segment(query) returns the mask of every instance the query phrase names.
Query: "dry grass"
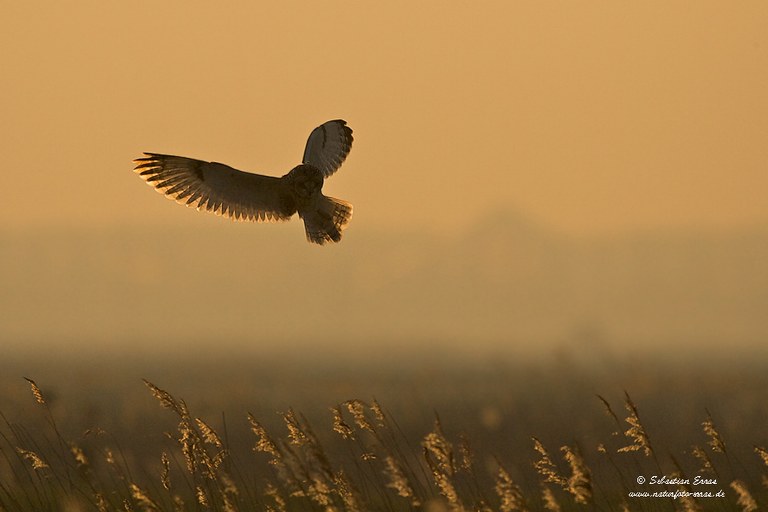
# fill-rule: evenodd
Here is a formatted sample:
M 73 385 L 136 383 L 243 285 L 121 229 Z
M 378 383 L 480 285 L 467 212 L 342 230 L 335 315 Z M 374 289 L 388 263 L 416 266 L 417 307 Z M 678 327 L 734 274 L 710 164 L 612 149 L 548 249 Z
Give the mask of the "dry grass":
M 377 373 L 365 370 L 357 378 L 346 373 L 300 371 L 268 373 L 268 364 L 246 381 L 233 365 L 208 365 L 227 370 L 210 376 L 189 365 L 180 379 L 163 366 L 162 379 L 140 384 L 134 375 L 117 392 L 98 374 L 85 387 L 50 385 L 39 375 L 48 375 L 53 382 L 65 380 L 44 369 L 4 372 L 0 393 L 0 511 L 174 511 L 178 510 L 367 511 L 626 510 L 760 510 L 768 504 L 768 438 L 760 395 L 747 389 L 765 389 L 764 373 L 736 370 L 726 379 L 712 373 L 698 381 L 689 374 L 678 374 L 676 384 L 654 388 L 655 374 L 641 367 L 636 380 L 624 369 L 621 380 L 599 379 L 572 366 L 547 373 L 500 366 L 498 370 L 446 367 L 445 378 L 423 367 L 413 371 L 398 365 L 399 387 L 393 388 L 390 372 L 379 374 L 386 385 L 375 388 Z M 637 484 L 638 476 L 666 475 L 681 481 L 663 485 Z M 677 497 L 639 498 L 628 496 L 635 491 L 670 491 Z M 724 498 L 703 498 L 690 493 L 703 490 L 724 492 Z M 346 399 L 358 393 L 382 398 L 381 402 Z M 695 476 L 718 480 L 716 485 L 694 485 Z M 101 400 L 103 411 L 92 411 L 91 400 Z M 37 377 L 27 382 L 11 374 Z M 742 381 L 729 377 L 739 371 Z
M 301 412 L 292 409 L 279 413 L 282 427 L 267 427 L 253 414 L 245 412 L 231 428 L 225 419 L 197 417 L 183 399 L 146 380 L 150 395 L 169 413 L 176 428 L 164 433 L 164 447 L 155 454 L 137 461 L 137 450 L 95 427 L 73 440 L 63 435 L 45 391 L 29 378 L 31 400 L 43 424 L 25 428 L 3 415 L 4 426 L 0 431 L 0 511 L 252 511 L 372 511 L 426 510 L 430 511 L 707 510 L 754 511 L 766 505 L 765 491 L 768 480 L 768 454 L 763 440 L 725 439 L 708 410 L 703 409 L 698 441 L 671 453 L 659 453 L 651 443 L 664 433 L 646 428 L 641 415 L 642 406 L 624 394 L 625 415 L 617 415 L 607 399 L 594 400 L 608 413 L 603 419 L 607 434 L 598 439 L 593 431 L 581 434 L 565 421 L 560 426 L 573 440 L 553 451 L 538 437 L 531 438 L 529 449 L 504 458 L 496 453 L 476 452 L 471 436 L 455 431 L 429 410 L 422 416 L 423 434 L 415 438 L 406 434 L 385 408 L 375 401 L 349 400 L 329 407 L 324 417 L 311 423 Z M 680 480 L 663 486 L 637 485 L 637 476 L 666 475 Z M 628 495 L 634 491 L 677 491 L 677 497 L 637 498 Z M 732 453 L 740 443 L 752 451 L 750 461 L 738 460 Z M 723 490 L 725 498 L 703 498 L 685 493 Z M 716 485 L 699 486 L 691 483 L 696 476 L 718 480 Z M 249 448 L 230 441 L 247 430 Z

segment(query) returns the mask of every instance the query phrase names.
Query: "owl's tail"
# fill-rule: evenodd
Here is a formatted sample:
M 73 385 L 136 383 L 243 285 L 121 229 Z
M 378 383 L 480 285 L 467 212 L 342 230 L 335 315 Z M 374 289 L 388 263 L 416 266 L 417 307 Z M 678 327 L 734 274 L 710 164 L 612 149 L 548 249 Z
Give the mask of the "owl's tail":
M 345 201 L 318 194 L 318 197 L 302 216 L 304 221 L 306 233 L 308 241 L 322 245 L 329 241 L 336 242 L 340 242 L 342 235 L 342 231 L 349 221 L 352 215 L 353 208 L 351 204 Z

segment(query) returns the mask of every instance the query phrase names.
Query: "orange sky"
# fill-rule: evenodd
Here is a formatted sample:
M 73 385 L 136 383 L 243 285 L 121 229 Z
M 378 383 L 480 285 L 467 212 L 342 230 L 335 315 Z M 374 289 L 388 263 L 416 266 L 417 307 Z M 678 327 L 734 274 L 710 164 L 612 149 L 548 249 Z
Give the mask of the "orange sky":
M 768 223 L 768 143 L 768 5 L 764 2 L 547 2 L 278 2 L 234 2 L 223 8 L 209 2 L 148 2 L 112 3 L 6 3 L 0 33 L 0 138 L 3 150 L 1 229 L 49 224 L 70 225 L 201 222 L 200 215 L 161 199 L 133 175 L 131 161 L 143 151 L 165 152 L 221 161 L 245 170 L 281 175 L 299 162 L 308 131 L 325 120 L 342 117 L 355 129 L 356 143 L 341 172 L 326 184 L 325 192 L 355 204 L 353 226 L 432 227 L 444 232 L 463 228 L 494 211 L 515 208 L 563 232 L 586 234 L 673 226 L 726 227 Z

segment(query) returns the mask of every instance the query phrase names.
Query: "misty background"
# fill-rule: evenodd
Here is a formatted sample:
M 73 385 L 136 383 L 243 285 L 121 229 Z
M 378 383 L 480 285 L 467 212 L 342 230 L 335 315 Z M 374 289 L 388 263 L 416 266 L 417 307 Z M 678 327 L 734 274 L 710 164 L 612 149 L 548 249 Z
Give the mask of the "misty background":
M 226 4 L 194 1 L 2 2 L 0 21 L 0 431 L 10 451 L 62 446 L 59 432 L 100 459 L 113 442 L 135 475 L 159 476 L 161 453 L 175 453 L 178 418 L 162 408 L 141 381 L 146 379 L 187 403 L 191 411 L 227 436 L 227 450 L 253 464 L 253 438 L 246 414 L 251 413 L 273 433 L 286 432 L 281 410 L 307 416 L 320 437 L 336 439 L 329 407 L 353 398 L 380 401 L 416 454 L 438 415 L 450 440 L 468 434 L 489 477 L 501 460 L 533 497 L 541 494 L 531 435 L 550 448 L 579 445 L 592 468 L 607 470 L 606 493 L 628 487 L 612 478 L 618 465 L 634 473 L 641 469 L 615 450 L 626 443 L 630 395 L 660 457 L 652 471 L 701 471 L 692 449 L 711 444 L 702 422 L 712 420 L 728 444 L 728 451 L 712 458 L 765 502 L 765 464 L 754 449 L 767 446 L 768 340 L 768 3 L 666 0 L 565 2 L 534 0 L 465 2 L 233 1 Z M 148 151 L 221 162 L 245 171 L 281 176 L 299 163 L 310 130 L 327 120 L 342 118 L 355 132 L 351 153 L 322 192 L 354 204 L 354 214 L 340 244 L 307 244 L 301 222 L 245 225 L 182 207 L 152 191 L 133 171 L 133 160 Z M 26 378 L 33 379 L 45 395 L 46 407 L 36 402 Z
M 768 334 L 768 234 L 760 229 L 723 232 L 665 231 L 575 239 L 534 224 L 513 212 L 500 212 L 455 235 L 438 235 L 425 231 L 350 230 L 343 242 L 346 253 L 307 246 L 300 223 L 259 226 L 222 222 L 195 229 L 151 228 L 45 231 L 6 235 L 2 247 L 1 276 L 9 291 L 1 305 L 6 347 L 53 345 L 61 349 L 87 343 L 100 352 L 106 345 L 121 352 L 139 349 L 165 353 L 243 349 L 264 354 L 275 351 L 341 352 L 382 357 L 393 349 L 546 355 L 554 348 L 629 354 L 705 355 L 761 347 Z
M 0 143 L 3 149 L 0 213 L 0 339 L 6 356 L 101 351 L 155 353 L 226 351 L 275 351 L 300 358 L 310 347 L 320 352 L 375 357 L 411 350 L 464 354 L 555 354 L 564 350 L 584 356 L 762 354 L 768 328 L 768 175 L 765 171 L 768 128 L 768 8 L 764 3 L 652 2 L 629 6 L 611 3 L 485 2 L 479 5 L 394 2 L 373 7 L 354 3 L 236 3 L 226 8 L 195 2 L 138 2 L 125 6 L 83 1 L 76 6 L 11 4 L 3 6 Z M 324 193 L 352 202 L 356 210 L 342 243 L 331 247 L 310 247 L 297 219 L 285 224 L 237 224 L 180 207 L 154 193 L 133 174 L 131 160 L 148 150 L 218 161 L 250 171 L 281 176 L 299 162 L 310 129 L 334 117 L 346 119 L 355 132 L 353 148 L 341 171 L 325 183 Z

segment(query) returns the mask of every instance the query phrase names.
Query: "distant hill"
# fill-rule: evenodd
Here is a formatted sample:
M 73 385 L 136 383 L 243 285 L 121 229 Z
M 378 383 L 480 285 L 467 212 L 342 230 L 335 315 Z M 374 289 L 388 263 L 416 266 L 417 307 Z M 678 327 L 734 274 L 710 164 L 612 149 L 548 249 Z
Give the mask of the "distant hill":
M 550 346 L 589 332 L 614 344 L 700 350 L 716 345 L 744 347 L 768 340 L 768 230 L 733 232 L 655 232 L 575 240 L 535 225 L 510 212 L 489 217 L 468 231 L 445 238 L 417 232 L 371 232 L 355 225 L 340 246 L 320 248 L 307 245 L 298 229 L 207 222 L 199 228 L 155 227 L 125 227 L 96 231 L 54 230 L 4 234 L 0 240 L 0 276 L 4 290 L 0 296 L 0 336 L 4 342 L 117 343 L 133 342 L 176 350 L 193 343 L 214 347 L 244 343 L 266 347 L 301 347 L 302 343 L 380 349 L 378 342 L 443 346 L 443 342 L 463 343 L 465 347 Z

